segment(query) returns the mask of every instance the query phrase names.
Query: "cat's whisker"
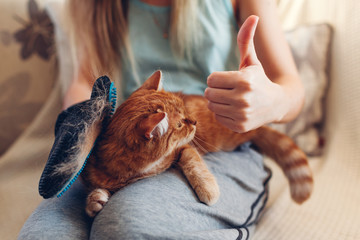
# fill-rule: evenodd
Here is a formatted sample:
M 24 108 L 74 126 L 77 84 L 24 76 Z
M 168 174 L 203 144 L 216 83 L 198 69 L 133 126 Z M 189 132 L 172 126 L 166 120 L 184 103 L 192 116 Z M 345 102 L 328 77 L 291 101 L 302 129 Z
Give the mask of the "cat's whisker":
M 197 145 L 194 147 L 200 148 L 204 153 L 205 154 L 211 153 L 208 155 L 207 156 L 207 157 L 213 160 L 219 161 L 220 160 L 221 162 L 221 158 L 214 156 L 216 155 L 211 154 L 212 152 L 207 151 L 199 142 L 194 139 L 193 140 L 194 145 Z
M 197 147 L 202 150 L 205 154 L 210 152 L 208 151 L 197 141 L 196 141 L 195 137 L 192 141 L 194 143 L 195 147 Z
M 198 140 L 199 140 L 217 150 L 213 151 L 207 151 L 199 142 L 194 139 L 193 138 L 194 143 L 197 143 L 197 145 L 205 154 L 215 152 L 223 151 L 221 149 L 215 146 L 210 144 L 198 137 L 195 138 Z M 221 158 L 214 156 L 216 155 L 210 154 L 208 156 L 208 157 L 214 160 L 221 160 Z
M 196 136 L 193 138 L 195 138 L 200 141 L 215 149 L 217 151 L 222 151 L 222 149 L 205 141 L 202 139 Z

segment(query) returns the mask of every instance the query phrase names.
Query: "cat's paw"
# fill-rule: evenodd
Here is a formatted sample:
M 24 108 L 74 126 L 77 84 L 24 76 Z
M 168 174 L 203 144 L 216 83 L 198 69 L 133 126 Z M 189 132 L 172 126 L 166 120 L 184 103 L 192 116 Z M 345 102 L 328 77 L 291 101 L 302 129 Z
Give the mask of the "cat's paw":
M 214 179 L 210 181 L 208 180 L 204 183 L 200 185 L 198 185 L 195 189 L 195 191 L 200 201 L 210 206 L 216 203 L 218 200 L 220 196 L 220 190 L 215 178 Z
M 101 189 L 99 188 L 94 190 L 88 195 L 86 203 L 86 208 L 85 210 L 87 214 L 91 217 L 95 217 L 97 213 L 101 211 L 106 203 L 108 202 L 110 196 L 110 192 L 104 189 Z

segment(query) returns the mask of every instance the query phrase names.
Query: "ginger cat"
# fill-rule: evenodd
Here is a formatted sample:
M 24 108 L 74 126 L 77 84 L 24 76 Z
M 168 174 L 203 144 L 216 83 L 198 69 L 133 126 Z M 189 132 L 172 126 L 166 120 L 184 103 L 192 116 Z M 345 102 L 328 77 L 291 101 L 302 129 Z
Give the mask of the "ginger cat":
M 218 200 L 220 193 L 215 177 L 211 174 L 201 156 L 207 152 L 226 151 L 232 151 L 244 142 L 251 141 L 265 154 L 275 160 L 288 178 L 292 197 L 295 202 L 301 203 L 308 199 L 312 191 L 313 180 L 306 156 L 289 137 L 266 126 L 244 133 L 236 133 L 221 125 L 217 122 L 213 114 L 207 107 L 207 101 L 203 96 L 188 95 L 167 92 L 161 89 L 161 72 L 157 71 L 117 109 L 106 128 L 98 139 L 82 175 L 82 179 L 87 187 L 91 191 L 87 199 L 86 211 L 89 216 L 95 216 L 104 206 L 112 194 L 121 188 L 135 181 L 161 173 L 174 164 L 179 167 L 196 193 L 200 201 L 208 205 L 213 205 Z M 207 142 L 200 148 L 192 143 L 194 136 L 202 142 Z

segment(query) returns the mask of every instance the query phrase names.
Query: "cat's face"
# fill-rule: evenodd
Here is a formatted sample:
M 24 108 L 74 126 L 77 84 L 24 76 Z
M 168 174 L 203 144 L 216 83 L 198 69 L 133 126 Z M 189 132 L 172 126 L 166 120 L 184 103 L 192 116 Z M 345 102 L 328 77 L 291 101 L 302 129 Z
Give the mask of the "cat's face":
M 157 100 L 153 102 L 149 101 L 148 104 L 153 108 L 149 109 L 149 113 L 144 119 L 140 121 L 139 128 L 139 133 L 148 140 L 155 138 L 167 146 L 171 149 L 180 147 L 190 142 L 194 137 L 196 129 L 196 121 L 194 120 L 186 113 L 183 101 L 178 97 L 168 93 L 160 92 L 156 94 Z M 161 103 L 159 105 L 159 99 Z
M 157 70 L 150 78 L 146 80 L 144 84 L 128 98 L 125 103 L 120 106 L 119 111 L 129 119 L 127 130 L 134 129 L 133 133 L 137 136 L 136 141 L 137 142 L 141 141 L 146 143 L 151 148 L 156 142 L 156 145 L 166 147 L 167 151 L 171 151 L 190 142 L 194 137 L 196 129 L 196 121 L 186 112 L 183 100 L 178 96 L 172 93 L 166 92 L 161 89 L 161 72 Z

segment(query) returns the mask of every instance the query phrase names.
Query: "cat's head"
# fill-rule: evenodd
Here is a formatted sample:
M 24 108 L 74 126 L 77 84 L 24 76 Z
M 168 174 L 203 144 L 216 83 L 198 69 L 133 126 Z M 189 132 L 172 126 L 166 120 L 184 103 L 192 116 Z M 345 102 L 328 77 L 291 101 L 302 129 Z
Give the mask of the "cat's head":
M 181 95 L 163 91 L 161 81 L 162 76 L 161 71 L 156 71 L 145 81 L 143 85 L 132 94 L 117 110 L 113 117 L 121 119 L 124 136 L 129 142 L 138 145 L 142 143 L 150 145 L 154 143 L 172 149 L 179 147 L 190 142 L 194 137 L 196 129 L 196 121 L 187 112 L 183 101 Z

